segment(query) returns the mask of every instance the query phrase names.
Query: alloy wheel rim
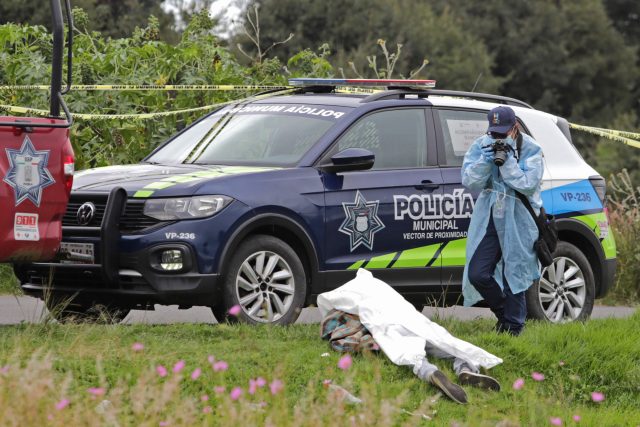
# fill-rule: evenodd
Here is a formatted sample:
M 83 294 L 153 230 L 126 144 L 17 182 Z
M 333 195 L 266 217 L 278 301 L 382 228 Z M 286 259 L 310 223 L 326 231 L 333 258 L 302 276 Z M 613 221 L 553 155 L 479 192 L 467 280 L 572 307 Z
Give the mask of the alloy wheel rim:
M 547 318 L 554 323 L 560 323 L 574 320 L 578 318 L 584 306 L 586 299 L 586 285 L 583 272 L 576 263 L 572 259 L 565 257 L 559 257 L 554 259 L 553 263 L 544 269 L 539 284 L 539 301 Z
M 236 277 L 236 295 L 240 306 L 244 313 L 254 321 L 266 323 L 277 321 L 289 311 L 293 302 L 295 290 L 295 282 L 292 270 L 288 263 L 279 254 L 269 251 L 260 251 L 249 255 L 241 265 Z

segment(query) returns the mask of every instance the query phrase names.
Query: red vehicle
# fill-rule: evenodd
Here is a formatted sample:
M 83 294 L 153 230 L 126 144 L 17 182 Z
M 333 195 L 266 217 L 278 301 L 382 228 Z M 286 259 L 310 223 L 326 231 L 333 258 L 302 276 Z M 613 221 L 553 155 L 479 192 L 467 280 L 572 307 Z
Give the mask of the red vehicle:
M 59 0 L 51 0 L 53 28 L 53 44 L 50 113 L 50 117 L 14 117 L 0 116 L 0 204 L 2 211 L 0 215 L 0 262 L 43 261 L 53 259 L 59 248 L 62 235 L 61 221 L 66 209 L 73 181 L 74 155 L 69 136 L 69 130 L 73 120 L 61 96 L 69 91 L 71 82 L 71 51 L 72 33 L 69 29 L 68 67 L 67 88 L 61 92 L 62 74 L 62 59 L 64 39 L 62 10 Z M 70 30 L 73 26 L 70 13 L 70 5 L 68 0 L 65 5 Z M 61 107 L 64 111 L 66 118 L 60 116 Z

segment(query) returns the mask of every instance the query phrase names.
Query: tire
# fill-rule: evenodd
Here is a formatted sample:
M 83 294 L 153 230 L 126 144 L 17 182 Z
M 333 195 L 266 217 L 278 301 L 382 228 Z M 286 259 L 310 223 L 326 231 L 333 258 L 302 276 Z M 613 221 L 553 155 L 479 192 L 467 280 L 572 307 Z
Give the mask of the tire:
M 290 246 L 280 239 L 266 235 L 255 235 L 242 242 L 230 260 L 228 271 L 224 277 L 222 303 L 212 308 L 213 313 L 220 322 L 225 320 L 253 324 L 260 324 L 264 323 L 286 325 L 295 322 L 301 312 L 306 295 L 307 287 L 306 275 L 300 258 Z M 242 308 L 237 316 L 228 315 L 228 310 L 237 304 Z
M 69 299 L 63 299 L 50 297 L 45 299 L 45 305 L 49 312 L 50 316 L 60 323 L 84 323 L 107 324 L 118 324 L 126 317 L 130 310 L 101 304 L 82 304 Z
M 593 272 L 585 255 L 575 246 L 569 243 L 560 241 L 553 255 L 555 261 L 548 267 L 543 269 L 540 281 L 534 283 L 528 290 L 526 295 L 529 318 L 533 319 L 549 321 L 553 323 L 564 323 L 574 321 L 583 321 L 588 319 L 593 309 L 595 297 L 595 282 Z M 562 276 L 558 274 L 559 270 L 563 272 Z

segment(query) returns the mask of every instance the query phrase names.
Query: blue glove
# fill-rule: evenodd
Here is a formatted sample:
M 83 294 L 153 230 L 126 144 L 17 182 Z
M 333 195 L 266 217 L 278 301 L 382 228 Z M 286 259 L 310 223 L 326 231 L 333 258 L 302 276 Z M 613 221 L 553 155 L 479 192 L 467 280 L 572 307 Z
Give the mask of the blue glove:
M 485 161 L 493 163 L 495 156 L 495 154 L 491 145 L 486 145 L 488 146 L 481 147 L 482 156 L 485 160 Z

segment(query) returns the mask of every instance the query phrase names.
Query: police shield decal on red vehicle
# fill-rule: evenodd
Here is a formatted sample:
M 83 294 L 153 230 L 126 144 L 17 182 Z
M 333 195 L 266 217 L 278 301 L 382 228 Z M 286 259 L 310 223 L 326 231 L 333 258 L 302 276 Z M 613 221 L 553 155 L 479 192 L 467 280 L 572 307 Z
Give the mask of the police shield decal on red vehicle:
M 6 149 L 5 148 L 9 163 L 9 168 L 4 181 L 14 189 L 15 193 L 15 204 L 16 206 L 28 199 L 36 206 L 40 206 L 43 189 L 55 183 L 55 181 L 47 168 L 50 150 L 36 150 L 28 136 L 26 136 L 20 150 Z

